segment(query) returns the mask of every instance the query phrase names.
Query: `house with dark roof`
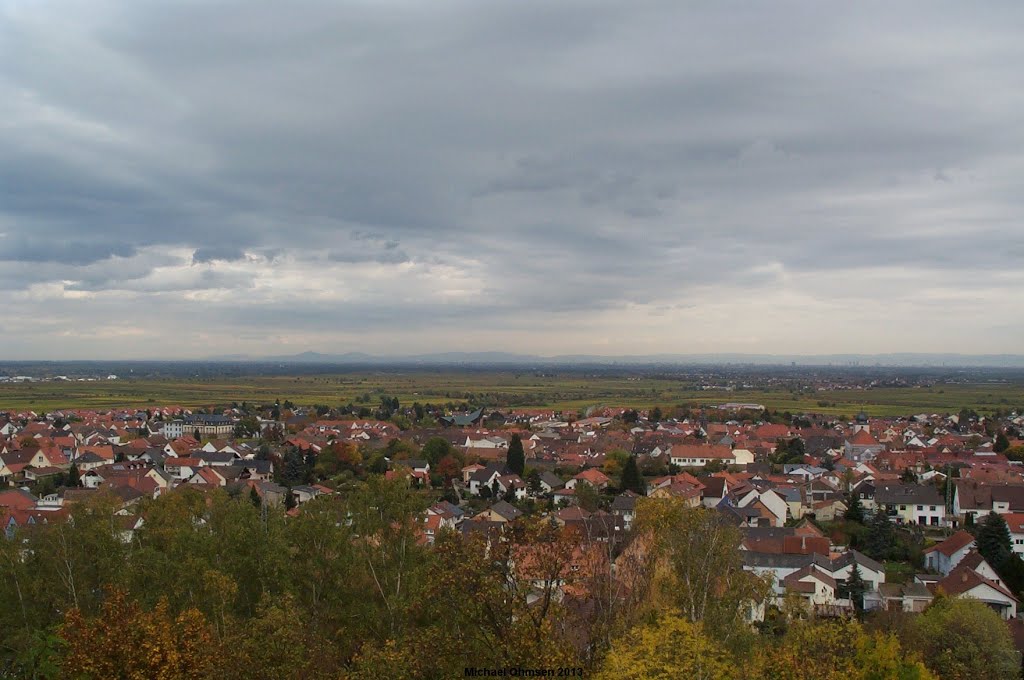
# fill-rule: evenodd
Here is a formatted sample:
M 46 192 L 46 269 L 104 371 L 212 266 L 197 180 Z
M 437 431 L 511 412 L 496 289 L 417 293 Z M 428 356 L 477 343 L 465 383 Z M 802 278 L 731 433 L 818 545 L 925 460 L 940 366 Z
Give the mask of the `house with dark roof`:
M 729 492 L 729 486 L 728 479 L 723 476 L 712 476 L 701 479 L 703 487 L 701 496 L 704 507 L 711 508 L 717 507 L 721 500 L 727 496 Z
M 540 486 L 544 493 L 551 493 L 558 489 L 564 488 L 565 485 L 562 479 L 550 471 L 545 471 L 540 474 Z
M 482 407 L 472 412 L 465 414 L 455 414 L 448 416 L 439 416 L 439 420 L 444 424 L 450 426 L 464 427 L 476 425 L 483 419 L 484 411 Z
M 894 483 L 877 484 L 875 491 L 874 501 L 878 512 L 883 512 L 894 522 L 900 524 L 911 524 L 935 526 L 942 526 L 946 524 L 945 502 L 934 486 L 926 485 Z
M 469 475 L 468 484 L 468 490 L 471 495 L 480 496 L 483 486 L 493 490 L 496 480 L 500 477 L 505 474 L 506 469 L 504 465 L 490 465 L 476 470 Z
M 850 549 L 833 559 L 831 564 L 832 574 L 835 579 L 842 581 L 848 580 L 853 571 L 855 564 L 868 590 L 877 590 L 880 585 L 886 582 L 885 566 L 856 550 Z
M 879 586 L 877 600 L 871 601 L 865 596 L 865 609 L 882 609 L 916 613 L 922 612 L 932 602 L 934 595 L 925 584 L 916 581 L 911 583 L 884 583 Z
M 489 508 L 473 517 L 474 520 L 484 520 L 494 522 L 511 522 L 520 517 L 522 512 L 510 504 L 504 501 L 499 501 Z
M 979 520 L 979 515 L 986 515 L 990 512 L 1001 514 L 1024 512 L 1024 484 L 991 484 L 971 479 L 954 479 L 953 513 L 957 518 L 966 522 Z
M 625 491 L 614 498 L 610 506 L 611 514 L 621 518 L 625 529 L 630 529 L 635 516 L 636 500 L 639 496 L 635 493 L 631 491 Z

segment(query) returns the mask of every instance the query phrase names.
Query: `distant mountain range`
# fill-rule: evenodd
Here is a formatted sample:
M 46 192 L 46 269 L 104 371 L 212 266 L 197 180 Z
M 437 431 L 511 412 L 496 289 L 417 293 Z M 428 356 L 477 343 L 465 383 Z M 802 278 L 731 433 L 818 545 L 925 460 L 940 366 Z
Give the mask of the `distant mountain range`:
M 307 351 L 298 354 L 259 356 L 238 354 L 209 357 L 209 361 L 232 362 L 267 362 L 271 363 L 381 365 L 406 364 L 439 365 L 495 365 L 536 366 L 565 365 L 659 365 L 727 364 L 831 366 L 869 366 L 1024 367 L 1024 355 L 1012 354 L 992 354 L 978 355 L 938 353 L 839 354 L 805 355 L 739 354 L 662 354 L 613 356 L 580 354 L 547 356 L 491 351 L 477 352 L 451 352 L 386 356 L 355 352 L 332 354 Z

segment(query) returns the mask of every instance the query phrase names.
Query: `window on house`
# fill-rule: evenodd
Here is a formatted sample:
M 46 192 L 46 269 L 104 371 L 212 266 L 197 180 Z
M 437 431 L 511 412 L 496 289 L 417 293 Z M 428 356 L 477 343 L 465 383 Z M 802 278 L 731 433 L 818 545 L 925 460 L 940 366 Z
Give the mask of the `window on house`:
M 922 511 L 923 510 L 923 506 L 922 505 L 918 505 L 917 508 L 918 511 Z

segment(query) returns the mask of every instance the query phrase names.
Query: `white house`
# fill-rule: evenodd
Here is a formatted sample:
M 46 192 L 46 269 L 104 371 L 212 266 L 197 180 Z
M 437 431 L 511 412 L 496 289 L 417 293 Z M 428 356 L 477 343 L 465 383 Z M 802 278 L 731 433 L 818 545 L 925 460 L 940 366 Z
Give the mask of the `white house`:
M 183 436 L 185 432 L 185 425 L 183 420 L 177 419 L 169 421 L 165 421 L 161 432 L 166 439 L 171 440 L 179 438 Z
M 1019 555 L 1024 556 L 1024 513 L 1009 513 L 1003 515 L 1003 519 L 1007 522 L 1011 536 L 1011 544 L 1013 551 Z
M 480 495 L 481 489 L 485 486 L 491 488 L 497 478 L 501 476 L 502 471 L 499 467 L 491 466 L 474 471 L 469 478 L 468 490 L 471 495 Z
M 916 484 L 887 483 L 875 485 L 874 502 L 879 511 L 885 512 L 893 522 L 900 524 L 911 524 L 935 526 L 942 526 L 946 524 L 945 509 L 945 502 L 934 486 L 924 486 Z
M 676 444 L 671 447 L 669 454 L 669 463 L 681 467 L 701 467 L 713 462 L 718 462 L 724 465 L 735 465 L 736 459 L 733 450 L 726 446 L 715 445 L 711 446 Z
M 925 550 L 924 554 L 926 567 L 943 575 L 948 575 L 975 546 L 974 537 L 968 532 L 960 530 L 945 540 Z
M 809 604 L 817 606 L 835 604 L 837 584 L 833 577 L 813 565 L 809 565 L 787 576 L 782 582 L 786 591 L 797 593 L 809 602 Z
M 877 590 L 880 585 L 886 582 L 885 569 L 883 565 L 855 550 L 849 550 L 832 560 L 832 576 L 838 581 L 846 581 L 852 573 L 855 563 L 868 590 Z
M 767 489 L 763 491 L 754 488 L 747 492 L 743 493 L 736 503 L 738 507 L 743 508 L 754 503 L 755 501 L 759 501 L 776 517 L 772 524 L 777 527 L 783 527 L 787 519 L 788 505 L 786 499 L 781 495 L 772 489 Z
M 502 449 L 508 448 L 508 443 L 503 437 L 492 437 L 494 436 L 475 438 L 467 436 L 466 440 L 463 446 L 467 448 Z
M 952 597 L 968 597 L 982 601 L 993 609 L 1006 621 L 1015 618 L 1020 601 L 1000 583 L 986 578 L 966 565 L 961 565 L 955 569 L 946 577 L 937 583 L 937 588 Z

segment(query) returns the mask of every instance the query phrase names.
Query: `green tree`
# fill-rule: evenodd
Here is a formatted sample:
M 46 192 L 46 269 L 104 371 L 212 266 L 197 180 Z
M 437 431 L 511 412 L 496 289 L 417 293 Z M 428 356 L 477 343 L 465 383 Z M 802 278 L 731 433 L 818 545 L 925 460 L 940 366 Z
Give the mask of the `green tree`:
M 584 481 L 580 481 L 575 485 L 574 494 L 578 506 L 589 512 L 594 512 L 599 508 L 600 502 L 600 493 L 594 486 Z
M 76 464 L 72 463 L 68 471 L 66 485 L 70 487 L 78 487 L 80 479 L 80 474 Z
M 845 589 L 847 596 L 852 602 L 855 610 L 858 614 L 862 612 L 864 607 L 864 595 L 867 588 L 858 565 L 855 561 L 850 575 L 847 579 L 845 585 Z
M 531 468 L 527 474 L 525 479 L 528 491 L 531 495 L 536 496 L 540 494 L 542 490 L 540 473 L 537 468 Z
M 1000 431 L 995 438 L 993 449 L 996 453 L 1001 453 L 1010 448 L 1010 442 L 1004 431 Z
M 980 524 L 976 540 L 979 552 L 996 571 L 1010 590 L 1015 593 L 1020 594 L 1024 589 L 1024 561 L 1013 551 L 1009 528 L 1002 516 L 991 511 Z
M 520 476 L 524 475 L 525 469 L 525 455 L 523 445 L 520 438 L 517 434 L 512 436 L 508 449 L 506 463 L 509 471 Z
M 848 498 L 848 506 L 844 516 L 847 521 L 857 522 L 863 524 L 865 519 L 863 507 L 860 500 L 859 495 L 856 491 L 851 491 Z
M 643 478 L 640 473 L 635 455 L 630 455 L 623 468 L 620 486 L 620 490 L 630 490 L 642 496 L 644 492 L 644 483 Z
M 1019 678 L 1020 662 L 1008 629 L 1004 621 L 984 603 L 968 598 L 937 597 L 931 606 L 914 621 L 909 632 L 909 646 L 921 650 L 926 665 L 939 676 L 946 680 L 975 680 L 982 678 L 997 680 Z
M 864 553 L 875 560 L 886 560 L 892 555 L 894 546 L 897 542 L 896 531 L 883 508 L 877 508 L 868 522 L 868 531 L 863 547 Z
M 1003 453 L 1009 460 L 1018 461 L 1024 461 L 1024 446 L 1015 446 L 1005 450 Z
M 423 458 L 429 462 L 431 466 L 436 466 L 441 459 L 449 455 L 456 455 L 456 449 L 450 442 L 442 437 L 436 436 L 430 438 L 424 445 L 421 451 Z
M 977 536 L 977 545 L 979 553 L 994 567 L 1003 562 L 1008 555 L 1012 554 L 1012 541 L 1009 528 L 1002 516 L 993 511 L 988 514 L 981 524 Z

